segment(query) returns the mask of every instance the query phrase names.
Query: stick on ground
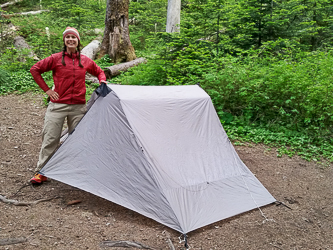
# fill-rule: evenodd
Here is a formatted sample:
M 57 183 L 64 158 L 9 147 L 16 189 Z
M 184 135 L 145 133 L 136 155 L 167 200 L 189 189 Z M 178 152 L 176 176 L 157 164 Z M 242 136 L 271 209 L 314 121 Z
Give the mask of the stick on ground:
M 166 236 L 166 240 L 168 245 L 170 249 L 171 250 L 175 250 L 175 248 L 171 240 L 171 237 L 169 232 L 165 231 L 163 231 L 162 234 L 164 234 Z
M 23 237 L 19 238 L 10 238 L 0 239 L 0 246 L 11 245 L 21 243 L 23 243 L 27 241 L 27 239 Z
M 140 243 L 128 241 L 104 241 L 102 242 L 101 242 L 100 246 L 105 247 L 119 247 L 130 248 L 132 247 L 140 249 L 145 249 L 154 250 L 154 249 L 148 246 L 146 246 Z
M 30 186 L 30 183 L 24 185 L 19 189 L 18 190 L 13 196 L 12 194 L 12 197 L 17 195 L 23 188 Z

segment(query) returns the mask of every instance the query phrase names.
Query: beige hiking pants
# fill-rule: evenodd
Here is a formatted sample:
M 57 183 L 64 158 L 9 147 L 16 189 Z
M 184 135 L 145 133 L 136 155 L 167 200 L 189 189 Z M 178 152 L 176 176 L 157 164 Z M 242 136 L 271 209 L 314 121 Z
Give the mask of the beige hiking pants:
M 68 104 L 54 103 L 50 102 L 47 109 L 45 116 L 42 138 L 42 144 L 36 169 L 35 169 L 37 173 L 43 167 L 46 162 L 52 155 L 59 145 L 61 135 L 65 118 L 67 118 L 68 131 L 71 133 L 84 115 L 86 111 L 86 104 Z

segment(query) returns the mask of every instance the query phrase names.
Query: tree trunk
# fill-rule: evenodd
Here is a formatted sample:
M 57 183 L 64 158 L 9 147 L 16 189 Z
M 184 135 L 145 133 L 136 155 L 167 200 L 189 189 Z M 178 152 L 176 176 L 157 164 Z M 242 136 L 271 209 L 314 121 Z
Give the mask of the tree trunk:
M 128 62 L 136 58 L 135 52 L 130 40 L 128 25 L 129 25 L 128 12 L 129 4 L 129 0 L 108 0 L 107 5 L 105 21 L 105 27 L 103 40 L 101 46 L 99 57 L 100 58 L 106 54 L 108 54 L 114 63 Z
M 181 0 L 168 0 L 167 17 L 166 32 L 171 33 L 176 32 L 180 32 L 180 26 L 179 28 L 180 22 L 180 16 L 181 4 Z

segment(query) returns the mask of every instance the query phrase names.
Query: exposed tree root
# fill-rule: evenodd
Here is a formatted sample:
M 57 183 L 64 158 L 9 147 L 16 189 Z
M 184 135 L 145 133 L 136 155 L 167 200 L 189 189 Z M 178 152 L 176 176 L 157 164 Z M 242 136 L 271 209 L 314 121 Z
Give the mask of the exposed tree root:
M 12 197 L 17 195 L 22 189 L 26 187 L 31 186 L 31 184 L 29 183 L 24 185 L 20 188 L 19 188 L 17 192 L 13 195 L 12 196 Z
M 58 198 L 60 197 L 55 197 L 44 199 L 42 199 L 30 202 L 20 202 L 16 200 L 6 199 L 7 198 L 1 195 L 0 196 L 0 201 L 5 202 L 3 203 L 11 204 L 17 206 L 28 206 L 35 205 L 41 202 L 48 201 Z

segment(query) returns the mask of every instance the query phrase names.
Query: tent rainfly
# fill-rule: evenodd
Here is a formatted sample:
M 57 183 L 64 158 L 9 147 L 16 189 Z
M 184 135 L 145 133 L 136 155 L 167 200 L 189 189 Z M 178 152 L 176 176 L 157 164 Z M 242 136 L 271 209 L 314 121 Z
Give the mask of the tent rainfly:
M 250 171 L 237 154 L 222 126 L 208 94 L 197 85 L 179 86 L 142 86 L 108 85 L 113 91 L 101 98 L 95 92 L 91 98 L 94 103 L 73 132 L 67 138 L 43 168 L 40 174 L 89 192 L 137 212 L 184 234 L 204 226 L 229 217 L 275 202 L 274 198 Z

